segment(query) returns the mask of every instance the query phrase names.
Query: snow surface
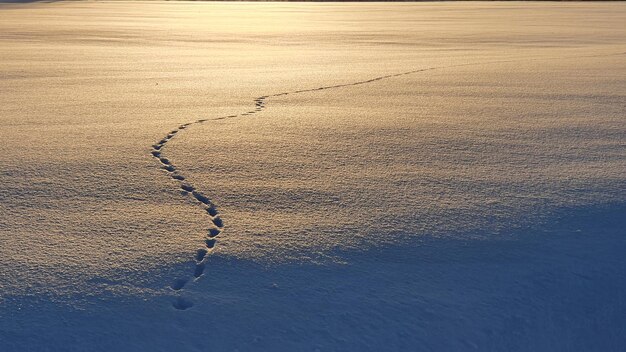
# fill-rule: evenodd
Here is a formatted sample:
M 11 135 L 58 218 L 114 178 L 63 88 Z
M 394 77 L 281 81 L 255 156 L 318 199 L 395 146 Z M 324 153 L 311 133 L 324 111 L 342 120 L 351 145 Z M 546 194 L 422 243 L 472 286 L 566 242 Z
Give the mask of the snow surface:
M 443 3 L 393 4 L 130 2 L 0 4 L 0 317 L 0 351 L 416 351 L 623 351 L 626 345 L 626 121 L 626 3 Z

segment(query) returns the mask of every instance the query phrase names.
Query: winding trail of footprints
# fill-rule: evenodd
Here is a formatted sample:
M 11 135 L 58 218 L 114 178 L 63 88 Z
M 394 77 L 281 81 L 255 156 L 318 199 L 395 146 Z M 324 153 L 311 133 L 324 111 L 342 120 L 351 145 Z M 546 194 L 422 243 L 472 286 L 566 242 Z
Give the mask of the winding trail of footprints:
M 261 96 L 254 100 L 254 109 L 246 112 L 209 119 L 202 119 L 182 124 L 168 133 L 165 137 L 152 146 L 151 155 L 158 160 L 163 170 L 174 180 L 179 182 L 180 189 L 182 194 L 194 198 L 205 211 L 211 223 L 205 236 L 203 248 L 198 248 L 194 256 L 195 266 L 192 278 L 179 278 L 173 281 L 170 286 L 173 291 L 181 291 L 189 281 L 199 279 L 204 273 L 209 255 L 214 250 L 220 235 L 225 227 L 214 203 L 187 180 L 167 158 L 163 156 L 163 150 L 168 142 L 190 126 L 206 122 L 252 115 L 262 111 L 266 108 L 266 100 L 269 98 L 345 87 L 361 85 L 391 78 L 433 70 L 458 67 L 523 61 L 519 59 L 476 63 L 471 63 L 425 68 L 381 76 L 361 81 L 279 93 Z M 179 295 L 173 303 L 174 309 L 185 310 L 192 307 L 194 303 Z M 619 55 L 626 54 L 624 52 L 605 55 L 589 55 L 580 57 L 595 57 Z

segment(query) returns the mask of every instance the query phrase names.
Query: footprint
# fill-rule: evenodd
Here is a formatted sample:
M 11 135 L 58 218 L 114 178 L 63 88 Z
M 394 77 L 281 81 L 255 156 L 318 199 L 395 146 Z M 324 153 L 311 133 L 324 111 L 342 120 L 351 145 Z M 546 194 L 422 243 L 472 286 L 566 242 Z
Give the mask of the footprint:
M 154 150 L 156 151 L 152 151 L 151 154 L 155 157 L 159 158 L 161 156 L 161 152 Z
M 188 192 L 192 192 L 194 191 L 194 187 L 190 186 L 192 185 L 185 184 L 181 184 L 181 189 L 182 189 Z
M 205 196 L 201 193 L 194 190 L 192 193 L 194 197 L 195 198 L 200 202 L 206 205 L 210 205 L 210 200 Z
M 212 219 L 212 222 L 219 228 L 223 228 L 223 222 L 221 218 L 217 217 L 216 217 Z
M 212 228 L 208 230 L 208 237 L 213 238 L 219 235 L 221 231 L 220 230 L 215 228 Z
M 171 165 L 167 165 L 163 166 L 163 168 L 164 169 L 170 172 L 174 172 L 176 169 Z
M 201 248 L 197 250 L 196 255 L 195 257 L 196 261 L 201 262 L 204 260 L 208 253 L 207 249 L 203 248 Z
M 187 282 L 187 279 L 179 278 L 180 279 L 176 279 L 171 285 L 171 288 L 176 291 L 177 291 L 183 288 Z
M 217 211 L 214 206 L 210 205 L 206 207 L 206 210 L 209 215 L 213 216 L 213 217 L 217 215 Z
M 212 249 L 214 248 L 217 241 L 217 240 L 213 238 L 208 238 L 210 239 L 206 239 L 205 241 L 207 248 Z
M 180 310 L 185 310 L 190 308 L 193 307 L 193 303 L 189 300 L 185 298 L 181 297 L 177 297 L 175 301 L 172 304 L 175 309 Z
M 194 277 L 197 278 L 198 278 L 203 275 L 205 268 L 205 264 L 202 262 L 198 263 L 197 262 L 194 272 Z
M 181 175 L 177 174 L 172 174 L 172 176 L 171 176 L 173 179 L 180 180 L 180 181 L 185 180 L 185 177 Z

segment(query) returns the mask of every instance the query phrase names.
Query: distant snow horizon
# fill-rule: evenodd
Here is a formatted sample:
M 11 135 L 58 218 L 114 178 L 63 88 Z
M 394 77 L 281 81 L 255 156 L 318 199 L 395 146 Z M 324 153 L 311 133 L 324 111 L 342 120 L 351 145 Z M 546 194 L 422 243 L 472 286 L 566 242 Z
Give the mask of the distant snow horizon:
M 105 1 L 126 1 L 149 2 L 231 2 L 327 2 L 332 3 L 349 2 L 353 3 L 360 2 L 365 3 L 388 2 L 423 2 L 427 3 L 436 2 L 621 2 L 625 0 L 0 0 L 0 3 L 29 3 L 40 2 L 44 3 L 86 1 L 92 2 Z

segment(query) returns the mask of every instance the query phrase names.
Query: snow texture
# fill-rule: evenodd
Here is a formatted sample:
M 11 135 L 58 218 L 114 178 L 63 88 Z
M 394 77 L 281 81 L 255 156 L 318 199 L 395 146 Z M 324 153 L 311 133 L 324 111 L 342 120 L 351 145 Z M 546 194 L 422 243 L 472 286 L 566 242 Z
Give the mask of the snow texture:
M 622 351 L 626 345 L 626 232 L 626 5 L 622 3 L 367 3 L 361 4 L 129 2 L 0 4 L 0 318 L 0 351 L 318 351 Z

